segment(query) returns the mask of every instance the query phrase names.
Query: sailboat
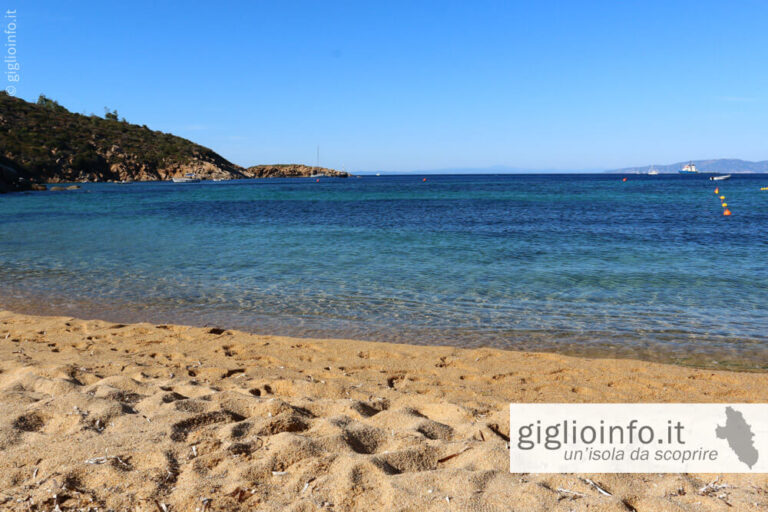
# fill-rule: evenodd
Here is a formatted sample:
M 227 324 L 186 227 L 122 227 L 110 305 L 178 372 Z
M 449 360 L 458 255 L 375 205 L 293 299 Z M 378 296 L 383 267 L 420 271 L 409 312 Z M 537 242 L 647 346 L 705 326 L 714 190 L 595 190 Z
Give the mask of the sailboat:
M 649 175 L 653 175 L 654 176 L 659 174 L 659 171 L 655 169 L 656 168 L 652 165 L 647 174 Z

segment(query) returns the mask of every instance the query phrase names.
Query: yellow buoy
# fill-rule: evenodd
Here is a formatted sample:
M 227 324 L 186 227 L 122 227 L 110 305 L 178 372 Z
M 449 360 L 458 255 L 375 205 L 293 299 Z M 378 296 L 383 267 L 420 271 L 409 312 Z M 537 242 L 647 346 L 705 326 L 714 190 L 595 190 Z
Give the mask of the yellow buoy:
M 723 202 L 722 205 L 722 207 L 725 207 L 723 208 L 727 207 L 727 203 Z
M 719 192 L 719 187 L 715 189 L 714 192 L 716 194 L 720 193 Z
M 725 196 L 722 196 L 721 194 L 720 198 L 721 200 L 725 200 Z

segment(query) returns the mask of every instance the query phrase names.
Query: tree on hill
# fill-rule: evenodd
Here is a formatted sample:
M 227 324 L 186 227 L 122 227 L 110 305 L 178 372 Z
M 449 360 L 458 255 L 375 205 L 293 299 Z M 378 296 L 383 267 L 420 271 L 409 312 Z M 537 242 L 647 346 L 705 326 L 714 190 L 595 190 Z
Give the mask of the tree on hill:
M 37 101 L 37 105 L 52 110 L 57 110 L 61 111 L 68 112 L 66 108 L 62 106 L 56 101 L 52 99 L 48 98 L 43 94 L 40 94 Z
M 110 111 L 108 107 L 104 107 L 105 112 L 104 117 L 104 119 L 117 121 L 118 119 L 118 114 L 117 110 L 114 110 Z

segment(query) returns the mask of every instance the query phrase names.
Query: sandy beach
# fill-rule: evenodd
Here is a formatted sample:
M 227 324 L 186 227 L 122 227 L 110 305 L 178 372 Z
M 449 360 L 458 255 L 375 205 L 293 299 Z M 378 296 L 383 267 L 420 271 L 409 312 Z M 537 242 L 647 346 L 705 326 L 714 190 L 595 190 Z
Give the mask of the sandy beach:
M 313 510 L 646 511 L 757 510 L 768 509 L 768 475 L 554 475 L 508 473 L 508 402 L 762 402 L 768 400 L 768 374 L 702 370 L 629 360 L 586 359 L 539 353 L 401 345 L 343 340 L 296 339 L 255 335 L 221 328 L 144 324 L 123 325 L 105 321 L 22 315 L 0 311 L 0 402 L 4 412 L 0 425 L 0 510 L 129 510 L 152 511 L 220 510 L 309 511 Z

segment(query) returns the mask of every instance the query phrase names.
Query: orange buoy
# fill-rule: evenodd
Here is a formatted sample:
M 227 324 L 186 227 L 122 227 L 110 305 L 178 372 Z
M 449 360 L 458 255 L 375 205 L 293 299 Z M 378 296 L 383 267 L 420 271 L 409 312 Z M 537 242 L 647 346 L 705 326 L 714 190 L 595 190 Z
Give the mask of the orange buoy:
M 316 182 L 320 182 L 320 180 L 318 179 L 316 179 Z
M 427 178 L 423 178 L 423 180 L 421 181 L 426 182 L 427 180 Z
M 622 179 L 623 182 L 626 182 L 627 180 L 626 176 L 625 178 Z
M 714 192 L 715 194 L 719 194 L 719 187 L 715 189 Z
M 729 209 L 725 209 L 723 213 L 724 216 L 729 216 L 731 215 L 731 211 Z

